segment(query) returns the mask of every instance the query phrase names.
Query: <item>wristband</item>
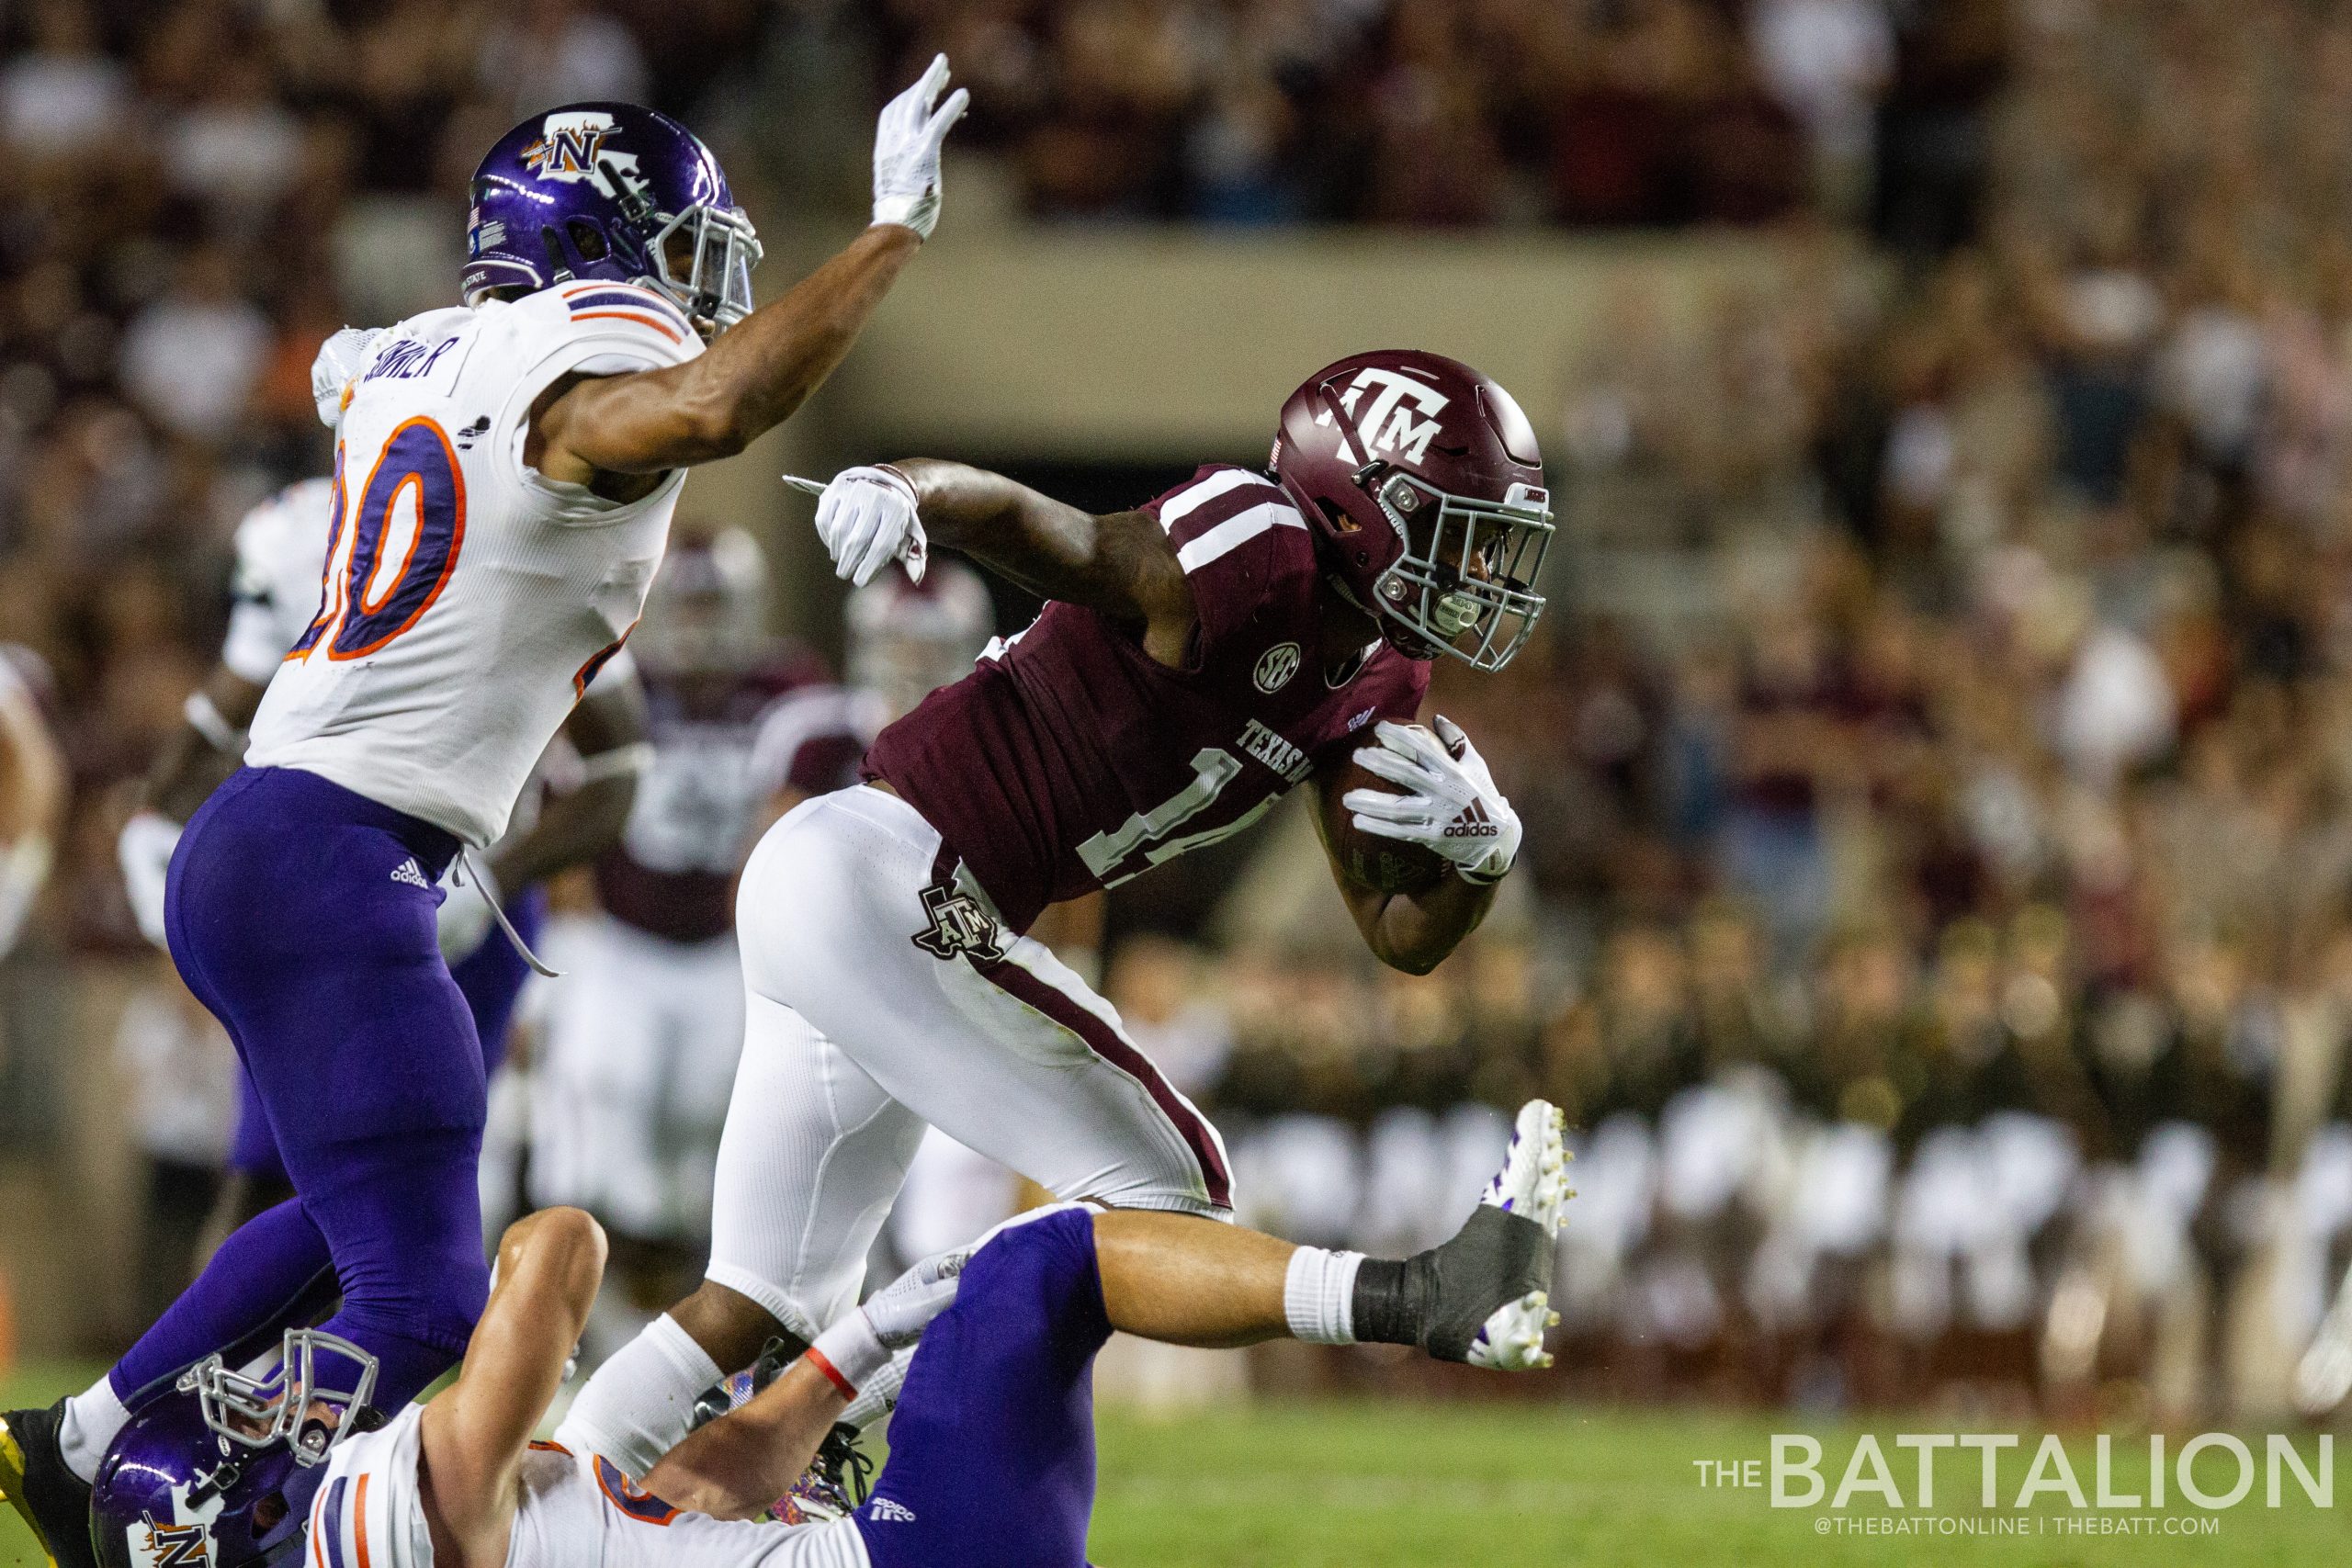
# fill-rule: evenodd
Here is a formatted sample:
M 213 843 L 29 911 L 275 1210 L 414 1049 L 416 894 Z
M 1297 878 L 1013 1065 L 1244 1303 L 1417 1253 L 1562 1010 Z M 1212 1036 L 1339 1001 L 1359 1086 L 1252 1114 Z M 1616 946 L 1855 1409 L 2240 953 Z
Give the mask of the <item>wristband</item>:
M 802 1358 L 831 1382 L 846 1401 L 853 1402 L 858 1397 L 858 1391 L 840 1371 L 823 1353 L 812 1346 Z
M 888 1363 L 891 1352 L 882 1342 L 864 1310 L 853 1310 L 820 1334 L 807 1354 L 835 1386 L 845 1390 L 844 1398 L 855 1398 L 857 1389 Z

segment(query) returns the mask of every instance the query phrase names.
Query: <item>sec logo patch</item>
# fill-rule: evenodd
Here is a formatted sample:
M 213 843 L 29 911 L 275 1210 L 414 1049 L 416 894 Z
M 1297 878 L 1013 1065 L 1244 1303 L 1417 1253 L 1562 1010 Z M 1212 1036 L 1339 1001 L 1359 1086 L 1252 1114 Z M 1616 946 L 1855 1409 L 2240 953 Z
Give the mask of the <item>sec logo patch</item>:
M 1299 646 L 1294 642 L 1284 642 L 1269 649 L 1257 662 L 1253 674 L 1254 684 L 1260 692 L 1271 694 L 1288 683 L 1297 672 L 1302 661 Z

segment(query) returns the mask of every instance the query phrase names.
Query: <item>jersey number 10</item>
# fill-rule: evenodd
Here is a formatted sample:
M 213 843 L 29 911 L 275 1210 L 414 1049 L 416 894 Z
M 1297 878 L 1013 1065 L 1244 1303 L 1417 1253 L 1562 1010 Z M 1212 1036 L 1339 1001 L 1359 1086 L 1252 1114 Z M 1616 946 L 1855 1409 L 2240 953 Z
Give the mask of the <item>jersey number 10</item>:
M 341 660 L 373 655 L 414 625 L 435 600 L 454 571 L 465 534 L 467 496 L 456 453 L 439 423 L 421 415 L 395 427 L 375 460 L 355 507 L 346 507 L 346 457 L 338 444 L 331 503 L 334 515 L 327 547 L 320 609 L 287 657 L 303 659 L 323 639 L 331 660 Z M 396 568 L 383 570 L 397 513 L 411 493 L 415 522 Z M 348 527 L 352 539 L 343 569 L 336 570 Z

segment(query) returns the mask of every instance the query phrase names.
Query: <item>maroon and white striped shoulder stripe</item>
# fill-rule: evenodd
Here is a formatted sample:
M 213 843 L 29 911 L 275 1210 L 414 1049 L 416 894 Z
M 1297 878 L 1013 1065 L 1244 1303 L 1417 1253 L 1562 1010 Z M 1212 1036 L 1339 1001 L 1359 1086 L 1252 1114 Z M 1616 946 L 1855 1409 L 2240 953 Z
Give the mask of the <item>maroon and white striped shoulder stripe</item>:
M 1306 529 L 1306 521 L 1281 489 L 1264 477 L 1240 468 L 1217 469 L 1170 493 L 1159 506 L 1159 519 L 1176 547 L 1180 564 L 1187 573 L 1194 571 L 1270 530 L 1281 527 Z

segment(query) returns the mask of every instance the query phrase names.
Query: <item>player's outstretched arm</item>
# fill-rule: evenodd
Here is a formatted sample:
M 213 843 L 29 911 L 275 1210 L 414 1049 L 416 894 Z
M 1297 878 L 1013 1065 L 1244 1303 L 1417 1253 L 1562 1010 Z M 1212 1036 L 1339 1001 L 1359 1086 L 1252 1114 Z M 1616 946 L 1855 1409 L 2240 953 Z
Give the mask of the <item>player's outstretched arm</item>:
M 860 1392 L 886 1375 L 895 1355 L 914 1346 L 930 1322 L 953 1303 L 967 1253 L 947 1252 L 927 1258 L 822 1332 L 808 1350 L 749 1403 L 693 1432 L 642 1478 L 646 1489 L 675 1505 L 724 1519 L 756 1518 L 804 1472 L 831 1427 Z
M 655 1465 L 640 1484 L 673 1506 L 722 1519 L 755 1518 L 786 1492 L 815 1456 L 825 1435 L 848 1404 L 847 1398 L 806 1359 L 794 1361 L 752 1402 L 697 1429 Z
M 849 468 L 834 478 L 820 502 L 816 525 L 842 576 L 862 584 L 889 560 L 905 554 L 917 536 L 961 551 L 1035 594 L 1095 609 L 1111 618 L 1144 628 L 1146 649 L 1163 664 L 1182 664 L 1195 616 L 1192 589 L 1165 530 L 1142 511 L 1093 515 L 995 473 L 957 463 L 918 457 L 886 466 Z
M 835 369 L 922 242 L 910 229 L 880 223 L 869 229 L 783 298 L 756 310 L 691 362 L 661 370 L 560 381 L 533 413 L 531 465 L 551 479 L 588 485 L 597 473 L 650 474 L 730 457 L 789 416 Z
M 508 1228 L 500 1245 L 492 1294 L 470 1338 L 458 1381 L 427 1405 L 421 1422 L 425 1492 L 436 1558 L 449 1568 L 497 1568 L 504 1562 L 516 1500 L 516 1474 L 530 1438 L 559 1388 L 601 1280 L 606 1248 L 605 1235 L 594 1218 L 577 1209 L 555 1208 L 529 1214 Z
M 646 475 L 731 456 L 788 417 L 835 368 L 936 220 L 940 204 L 940 156 L 944 136 L 969 106 L 962 88 L 940 101 L 950 70 L 942 54 L 918 81 L 885 107 L 877 123 L 874 158 L 874 225 L 778 301 L 757 310 L 715 341 L 707 352 L 683 366 L 630 375 L 559 383 L 534 411 L 528 461 L 551 479 L 588 485 L 597 473 Z

